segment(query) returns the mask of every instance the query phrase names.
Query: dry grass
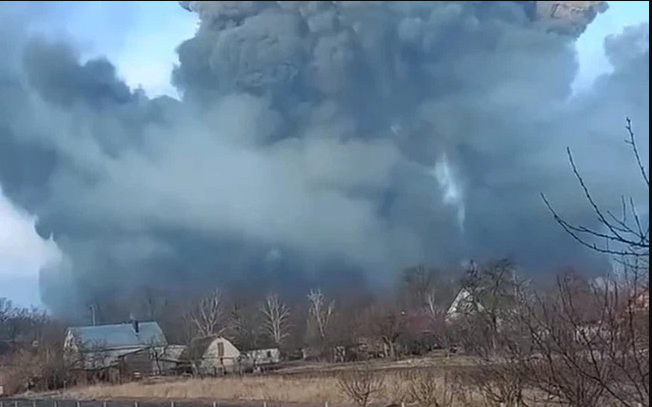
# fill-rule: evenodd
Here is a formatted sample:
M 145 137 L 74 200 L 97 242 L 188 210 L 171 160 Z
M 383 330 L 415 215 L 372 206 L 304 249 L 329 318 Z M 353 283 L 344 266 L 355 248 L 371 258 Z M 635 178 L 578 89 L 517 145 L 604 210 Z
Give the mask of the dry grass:
M 242 404 L 266 402 L 270 406 L 294 405 L 320 407 L 327 403 L 331 406 L 354 406 L 353 398 L 345 392 L 346 385 L 368 369 L 375 372 L 374 377 L 382 377 L 382 388 L 371 396 L 370 406 L 375 407 L 404 404 L 409 407 L 415 407 L 421 404 L 425 407 L 498 407 L 503 405 L 487 398 L 487 389 L 468 379 L 480 373 L 469 358 L 455 358 L 444 360 L 435 358 L 394 362 L 380 361 L 358 364 L 303 364 L 291 367 L 287 366 L 278 371 L 261 376 L 231 376 L 215 378 L 154 378 L 143 381 L 116 385 L 104 384 L 72 388 L 56 394 L 40 394 L 34 396 L 81 400 L 186 401 L 191 400 L 207 402 L 221 401 Z M 526 389 L 530 407 L 550 407 L 548 403 L 533 401 L 545 399 Z
M 136 400 L 145 401 L 174 400 L 178 401 L 189 400 L 237 402 L 266 402 L 271 406 L 280 406 L 284 404 L 296 404 L 304 406 L 323 406 L 326 402 L 333 406 L 353 406 L 354 402 L 344 389 L 342 380 L 352 380 L 350 374 L 358 368 L 360 373 L 369 368 L 382 378 L 382 389 L 371 396 L 370 405 L 377 407 L 404 403 L 409 407 L 425 404 L 429 407 L 498 407 L 502 405 L 483 396 L 485 390 L 467 381 L 469 373 L 475 372 L 473 364 L 465 358 L 444 361 L 433 359 L 396 362 L 377 362 L 370 364 L 319 365 L 315 364 L 283 369 L 263 376 L 234 376 L 200 379 L 165 378 L 114 385 L 106 384 L 72 388 L 54 396 L 66 399 L 87 400 Z M 532 401 L 535 395 L 532 391 L 526 391 L 533 407 L 550 407 L 548 403 Z
M 349 406 L 353 404 L 342 390 L 335 375 L 325 374 L 320 376 L 254 376 L 199 379 L 173 380 L 155 383 L 139 383 L 135 382 L 117 385 L 98 385 L 71 389 L 60 395 L 64 398 L 84 400 L 95 399 L 170 400 L 186 400 L 190 399 L 211 401 L 215 400 L 228 401 L 264 401 L 275 404 L 292 403 L 307 405 L 322 405 L 327 401 L 330 405 Z M 404 402 L 414 404 L 410 398 L 408 386 L 409 371 L 391 371 L 382 373 L 384 377 L 382 390 L 371 402 L 375 405 L 386 405 Z M 450 407 L 470 407 L 489 406 L 463 391 L 459 401 Z
M 191 379 L 148 384 L 134 382 L 118 385 L 98 385 L 68 390 L 63 396 L 67 398 L 84 399 L 113 399 L 117 398 L 144 399 L 198 399 L 252 401 L 269 401 L 307 403 L 321 403 L 326 402 L 348 404 L 348 400 L 339 390 L 336 377 L 297 377 L 265 376 L 250 377 L 232 377 L 201 379 Z
M 303 364 L 293 367 L 285 368 L 275 373 L 263 376 L 226 377 L 199 379 L 172 379 L 156 382 L 133 382 L 116 385 L 103 384 L 69 389 L 62 394 L 62 398 L 87 399 L 172 399 L 176 400 L 191 399 L 235 401 L 259 401 L 310 404 L 321 404 L 328 402 L 334 405 L 352 405 L 351 401 L 338 384 L 338 374 L 351 369 L 355 364 Z M 400 362 L 377 361 L 372 365 L 383 377 L 384 388 L 372 402 L 386 404 L 408 401 L 408 376 L 413 372 L 425 368 L 434 368 L 443 373 L 444 369 L 469 365 L 469 360 L 457 357 L 449 363 L 442 358 L 429 358 L 405 360 Z

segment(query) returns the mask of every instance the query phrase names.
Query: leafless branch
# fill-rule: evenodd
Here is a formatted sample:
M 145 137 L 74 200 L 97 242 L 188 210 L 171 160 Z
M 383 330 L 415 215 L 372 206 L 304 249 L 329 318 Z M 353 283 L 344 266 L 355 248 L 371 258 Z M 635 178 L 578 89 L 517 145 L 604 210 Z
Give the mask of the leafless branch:
M 290 326 L 289 322 L 290 314 L 290 310 L 288 306 L 281 301 L 277 294 L 269 293 L 266 297 L 264 302 L 261 306 L 260 309 L 263 316 L 263 329 L 265 334 L 278 346 L 282 345 L 289 336 L 289 330 Z
M 628 133 L 628 138 L 625 142 L 630 145 L 634 154 L 637 165 L 646 184 L 649 189 L 649 175 L 642 162 L 639 151 L 637 146 L 635 134 L 633 130 L 631 118 L 630 120 L 629 116 L 626 120 L 626 129 Z
M 612 401 L 623 406 L 633 406 L 649 405 L 649 307 L 633 306 L 632 296 L 639 299 L 639 294 L 626 289 L 623 293 L 618 282 L 610 281 L 600 285 L 590 284 L 575 275 L 569 274 L 558 278 L 556 292 L 549 296 L 537 295 L 536 303 L 523 316 L 522 321 L 528 326 L 537 359 L 529 364 L 527 373 L 533 385 L 556 400 L 578 406 L 606 405 Z
M 408 378 L 408 392 L 412 400 L 418 403 L 419 406 L 426 407 L 451 407 L 455 405 L 455 396 L 456 390 L 452 385 L 449 372 L 444 372 L 442 378 L 431 368 L 428 369 L 418 370 L 412 371 Z
M 308 296 L 309 304 L 309 313 L 310 321 L 314 326 L 319 336 L 322 340 L 327 337 L 328 329 L 334 313 L 334 309 L 335 305 L 334 301 L 327 302 L 323 293 L 318 289 L 314 290 L 311 290 Z
M 566 220 L 556 211 L 551 203 L 544 194 L 541 194 L 542 199 L 558 224 L 576 241 L 582 245 L 600 253 L 627 258 L 628 257 L 649 256 L 649 224 L 644 226 L 636 209 L 633 199 L 622 199 L 622 213 L 618 216 L 609 210 L 604 210 L 598 205 L 589 189 L 576 164 L 570 148 L 567 148 L 567 154 L 574 175 L 586 199 L 596 216 L 601 227 L 605 229 L 604 232 L 581 225 L 575 225 Z M 636 164 L 645 183 L 645 187 L 649 190 L 649 175 L 643 164 L 637 145 L 635 135 L 631 125 L 631 120 L 627 118 L 626 129 L 629 137 L 626 143 L 630 146 Z M 600 245 L 592 240 L 603 240 L 604 244 Z M 612 245 L 624 246 L 624 249 L 613 248 Z
M 371 306 L 367 311 L 365 319 L 368 325 L 368 331 L 374 338 L 382 342 L 384 349 L 384 356 L 394 359 L 399 356 L 398 345 L 399 338 L 405 331 L 405 314 L 393 304 L 388 304 L 379 302 Z
M 221 335 L 226 328 L 224 321 L 225 316 L 222 291 L 219 289 L 214 289 L 211 293 L 200 300 L 185 316 L 186 320 L 193 325 L 196 330 L 197 336 L 204 337 L 214 335 Z
M 347 396 L 357 405 L 361 407 L 366 407 L 372 400 L 374 396 L 382 391 L 384 386 L 384 377 L 378 372 L 373 370 L 370 364 L 365 363 L 361 366 L 353 368 L 339 375 L 337 383 L 341 391 Z

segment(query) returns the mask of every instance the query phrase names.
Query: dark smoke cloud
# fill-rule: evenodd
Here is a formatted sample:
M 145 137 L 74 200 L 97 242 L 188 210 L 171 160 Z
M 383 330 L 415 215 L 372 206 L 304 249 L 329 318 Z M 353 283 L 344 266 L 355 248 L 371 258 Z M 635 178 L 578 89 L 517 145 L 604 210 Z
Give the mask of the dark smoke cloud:
M 595 221 L 571 175 L 563 148 L 573 146 L 579 164 L 598 199 L 608 207 L 616 204 L 621 194 L 632 195 L 647 209 L 647 190 L 641 189 L 622 137 L 624 116 L 633 117 L 648 164 L 649 54 L 647 24 L 606 40 L 605 47 L 616 71 L 599 79 L 592 92 L 571 98 L 571 84 L 577 70 L 574 37 L 550 31 L 544 24 L 534 23 L 516 2 L 192 2 L 202 21 L 196 35 L 179 46 L 179 64 L 171 78 L 183 95 L 183 102 L 165 97 L 151 99 L 121 82 L 109 60 L 96 59 L 83 63 L 69 45 L 2 32 L 0 55 L 14 55 L 0 62 L 0 184 L 11 201 L 39 216 L 38 232 L 53 237 L 67 256 L 63 265 L 41 272 L 42 301 L 54 311 L 71 313 L 96 298 L 117 296 L 143 284 L 194 289 L 246 280 L 261 289 L 303 290 L 312 284 L 358 290 L 365 281 L 387 281 L 398 268 L 421 262 L 444 266 L 462 261 L 512 255 L 526 268 L 539 272 L 563 264 L 594 265 L 601 263 L 562 234 L 541 202 L 539 192 L 545 192 L 570 219 L 589 224 Z M 19 47 L 10 38 L 25 39 Z

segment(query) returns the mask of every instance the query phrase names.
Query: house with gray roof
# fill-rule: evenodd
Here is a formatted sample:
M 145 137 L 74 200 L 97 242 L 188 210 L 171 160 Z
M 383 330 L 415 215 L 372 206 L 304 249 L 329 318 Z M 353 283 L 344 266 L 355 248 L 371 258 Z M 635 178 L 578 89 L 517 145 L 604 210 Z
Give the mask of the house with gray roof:
M 163 373 L 158 371 L 161 359 L 167 359 L 167 355 L 169 346 L 162 330 L 157 322 L 141 322 L 134 320 L 129 323 L 94 326 L 72 327 L 68 328 L 64 342 L 64 354 L 69 365 L 76 369 L 88 371 L 95 371 L 111 369 L 145 375 Z M 127 361 L 138 360 L 138 366 L 126 366 Z

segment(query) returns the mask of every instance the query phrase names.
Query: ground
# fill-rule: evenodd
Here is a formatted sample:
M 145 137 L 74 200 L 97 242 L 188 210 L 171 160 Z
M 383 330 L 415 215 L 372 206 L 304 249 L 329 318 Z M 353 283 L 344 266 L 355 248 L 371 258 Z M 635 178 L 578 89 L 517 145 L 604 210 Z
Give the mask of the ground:
M 288 404 L 294 404 L 302 407 L 317 406 L 323 407 L 325 403 L 334 406 L 351 406 L 356 405 L 342 388 L 342 377 L 354 371 L 360 372 L 373 370 L 375 376 L 382 377 L 382 389 L 372 396 L 372 404 L 378 406 L 404 402 L 410 403 L 407 382 L 411 374 L 421 371 L 427 366 L 436 372 L 437 380 L 443 383 L 444 373 L 467 368 L 472 364 L 467 358 L 460 356 L 446 357 L 442 355 L 428 358 L 413 359 L 396 362 L 378 361 L 362 364 L 336 364 L 300 363 L 282 368 L 276 371 L 258 375 L 198 379 L 190 378 L 159 378 L 116 385 L 98 385 L 74 388 L 55 394 L 33 395 L 33 398 L 51 397 L 69 400 L 102 400 L 156 402 L 165 400 L 188 401 L 192 400 L 209 402 L 218 401 L 231 404 L 233 402 L 264 402 L 271 407 Z M 445 407 L 480 407 L 487 403 L 465 401 L 465 403 L 448 405 Z

